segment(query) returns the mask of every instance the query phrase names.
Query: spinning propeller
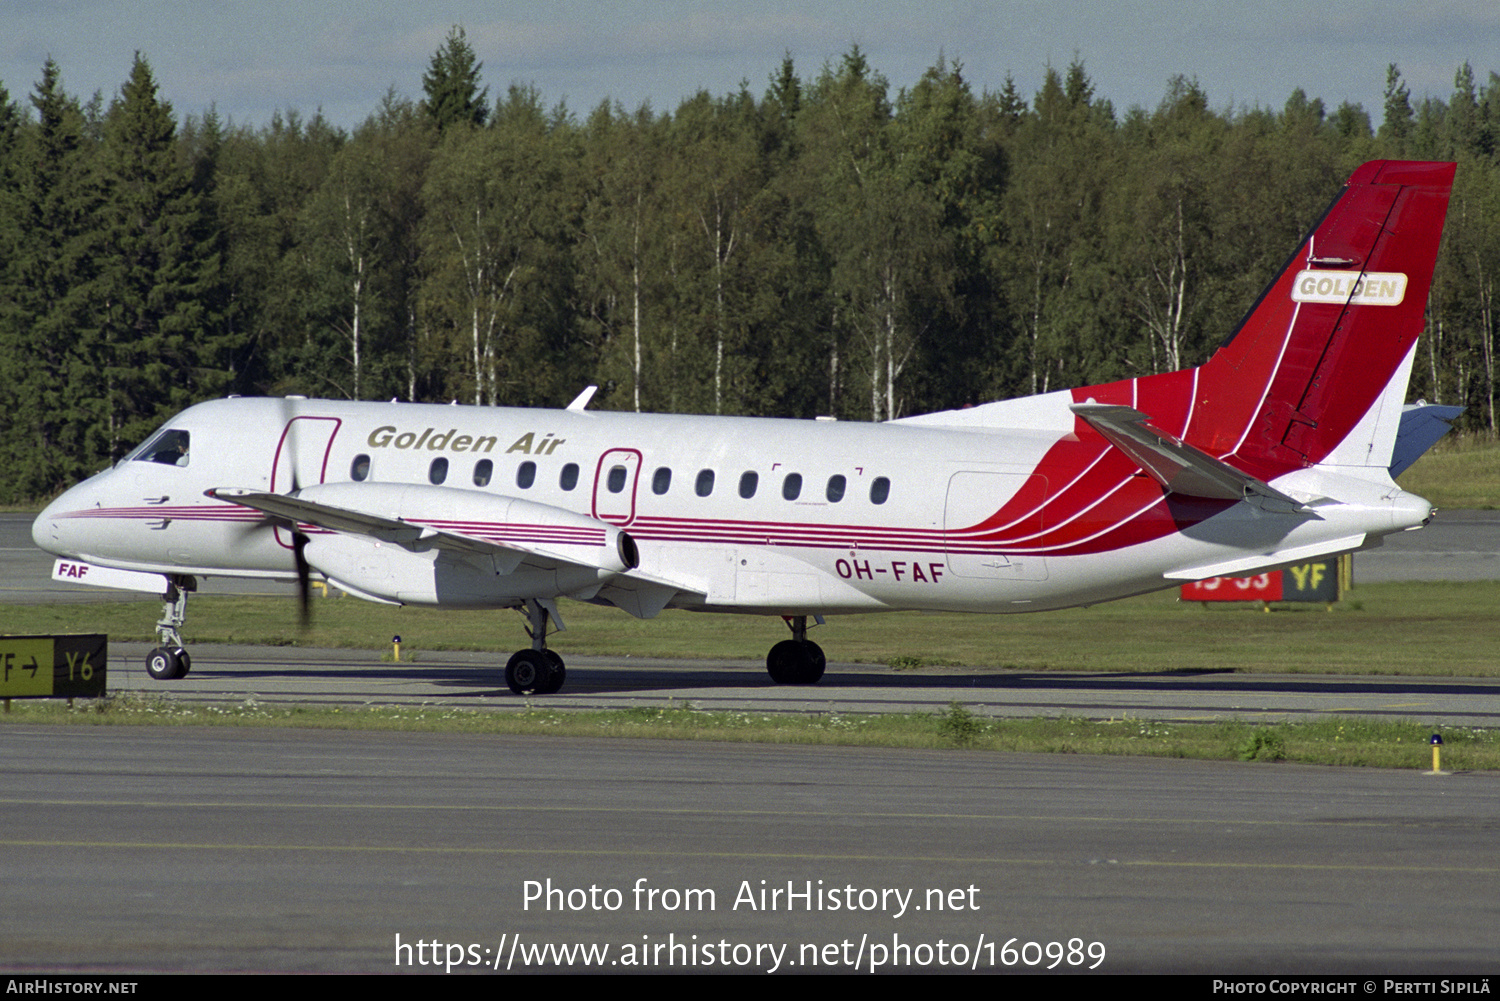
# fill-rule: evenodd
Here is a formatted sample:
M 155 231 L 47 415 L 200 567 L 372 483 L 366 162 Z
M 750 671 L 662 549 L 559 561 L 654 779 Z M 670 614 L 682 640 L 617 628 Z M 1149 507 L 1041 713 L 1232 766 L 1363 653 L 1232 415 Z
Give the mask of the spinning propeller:
M 310 589 L 311 588 L 310 567 L 305 555 L 305 548 L 309 540 L 305 534 L 297 530 L 294 523 L 292 535 L 294 560 L 296 565 L 299 609 L 299 628 L 305 633 L 310 626 L 311 614 Z
M 291 519 L 290 526 L 294 563 L 297 576 L 297 588 L 299 615 L 299 629 L 305 633 L 311 624 L 311 568 L 304 552 L 310 538 L 299 529 L 297 520 Z M 298 415 L 292 412 L 288 400 L 283 402 L 283 415 L 286 419 L 284 434 L 277 459 L 278 465 L 282 460 L 287 463 L 289 486 L 285 493 L 295 495 L 300 491 L 298 432 L 303 429 L 299 426 Z M 271 489 L 277 489 L 274 482 Z

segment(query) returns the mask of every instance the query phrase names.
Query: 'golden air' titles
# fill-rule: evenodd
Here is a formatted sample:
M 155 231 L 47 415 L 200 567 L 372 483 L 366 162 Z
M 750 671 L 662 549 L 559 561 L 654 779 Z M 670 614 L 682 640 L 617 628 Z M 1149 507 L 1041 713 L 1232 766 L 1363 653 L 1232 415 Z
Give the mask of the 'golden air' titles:
M 403 450 L 417 450 L 491 453 L 499 442 L 496 436 L 476 436 L 458 433 L 458 429 L 454 428 L 439 434 L 431 427 L 425 429 L 419 434 L 412 431 L 400 431 L 397 427 L 388 425 L 376 428 L 367 438 L 368 445 L 373 448 L 392 447 Z M 567 439 L 556 438 L 549 432 L 539 438 L 535 432 L 527 432 L 505 449 L 504 454 L 518 452 L 530 455 L 549 455 Z

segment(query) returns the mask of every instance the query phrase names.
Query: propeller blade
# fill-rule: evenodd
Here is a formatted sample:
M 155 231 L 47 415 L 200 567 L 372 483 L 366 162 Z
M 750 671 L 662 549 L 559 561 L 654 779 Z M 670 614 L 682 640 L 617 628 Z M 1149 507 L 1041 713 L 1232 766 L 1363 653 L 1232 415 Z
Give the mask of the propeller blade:
M 311 607 L 310 600 L 310 567 L 305 555 L 305 548 L 309 540 L 306 534 L 293 530 L 293 550 L 296 567 L 299 605 L 299 626 L 304 631 L 309 627 Z

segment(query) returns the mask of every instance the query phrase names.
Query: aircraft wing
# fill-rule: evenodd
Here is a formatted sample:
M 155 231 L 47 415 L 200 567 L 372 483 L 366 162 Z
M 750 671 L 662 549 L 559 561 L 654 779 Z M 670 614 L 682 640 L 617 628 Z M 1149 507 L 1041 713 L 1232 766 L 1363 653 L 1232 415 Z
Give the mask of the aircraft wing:
M 1071 404 L 1070 409 L 1169 491 L 1195 497 L 1241 500 L 1256 495 L 1289 504 L 1296 510 L 1304 510 L 1306 505 L 1259 480 L 1148 424 L 1149 416 L 1129 406 L 1093 403 Z
M 395 518 L 388 518 L 311 501 L 292 496 L 235 488 L 214 488 L 205 492 L 207 496 L 237 504 L 298 524 L 305 524 L 340 533 L 362 535 L 410 548 L 418 546 L 494 556 L 499 551 L 514 557 L 506 571 L 513 570 L 528 551 L 519 547 L 436 530 Z
M 642 572 L 634 539 L 617 526 L 556 507 L 513 498 L 431 486 L 350 483 L 318 485 L 300 490 L 296 496 L 241 488 L 214 488 L 206 495 L 253 509 L 296 525 L 306 525 L 347 536 L 364 537 L 415 552 L 438 550 L 489 558 L 496 573 L 505 575 L 532 570 L 583 569 L 607 574 L 572 595 L 582 600 L 601 598 L 640 618 L 651 618 L 680 594 L 704 594 L 698 586 Z M 358 581 L 339 581 L 358 587 Z

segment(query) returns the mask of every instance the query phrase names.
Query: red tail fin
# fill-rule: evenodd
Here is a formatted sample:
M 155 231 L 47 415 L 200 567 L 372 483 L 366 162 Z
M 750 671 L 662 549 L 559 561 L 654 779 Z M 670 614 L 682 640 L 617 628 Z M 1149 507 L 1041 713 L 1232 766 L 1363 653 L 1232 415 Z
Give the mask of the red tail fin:
M 1399 372 L 1404 395 L 1404 363 L 1424 325 L 1424 314 L 1455 169 L 1452 163 L 1374 161 L 1358 169 L 1318 225 L 1224 346 L 1199 371 L 1186 441 L 1264 479 L 1323 461 L 1362 421 Z M 1152 409 L 1143 384 L 1140 407 Z

